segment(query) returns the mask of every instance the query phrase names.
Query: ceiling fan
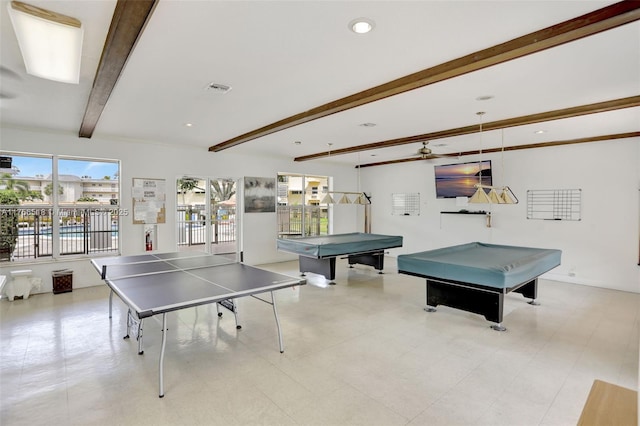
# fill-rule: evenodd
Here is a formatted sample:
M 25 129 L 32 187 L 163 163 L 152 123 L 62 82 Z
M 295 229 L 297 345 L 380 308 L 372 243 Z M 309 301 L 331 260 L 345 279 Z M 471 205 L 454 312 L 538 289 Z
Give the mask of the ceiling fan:
M 427 146 L 429 142 L 430 141 L 423 141 L 422 143 L 422 147 L 418 149 L 414 156 L 419 156 L 424 160 L 444 157 L 446 156 L 442 155 L 441 155 L 433 153 L 431 149 Z

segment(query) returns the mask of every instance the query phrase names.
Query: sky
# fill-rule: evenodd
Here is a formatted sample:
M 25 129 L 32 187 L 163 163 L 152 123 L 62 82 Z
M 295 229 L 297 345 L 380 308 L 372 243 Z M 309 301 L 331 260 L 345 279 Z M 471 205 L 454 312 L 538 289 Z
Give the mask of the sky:
M 434 168 L 436 178 L 441 177 L 464 176 L 473 176 L 477 174 L 479 170 L 478 167 L 479 162 L 471 162 L 465 163 L 438 166 Z M 491 164 L 490 161 L 484 160 L 486 161 L 482 161 L 483 166 L 482 169 L 485 170 L 490 169 Z
M 107 162 L 84 160 L 80 160 L 58 159 L 58 174 L 74 175 L 79 177 L 88 176 L 95 179 L 99 179 L 109 175 L 113 180 L 114 175 L 118 170 L 118 162 Z M 12 156 L 12 166 L 16 167 L 20 170 L 19 177 L 35 177 L 35 175 L 40 174 L 47 176 L 52 173 L 52 158 L 45 158 L 22 156 Z

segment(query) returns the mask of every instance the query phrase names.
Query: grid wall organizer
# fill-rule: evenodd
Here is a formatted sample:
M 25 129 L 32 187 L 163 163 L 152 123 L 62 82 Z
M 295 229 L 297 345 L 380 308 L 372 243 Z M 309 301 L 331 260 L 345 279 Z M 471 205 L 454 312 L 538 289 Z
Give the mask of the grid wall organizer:
M 582 194 L 582 189 L 556 189 L 552 190 L 527 190 L 527 219 L 550 220 L 562 220 L 577 221 L 581 220 Z

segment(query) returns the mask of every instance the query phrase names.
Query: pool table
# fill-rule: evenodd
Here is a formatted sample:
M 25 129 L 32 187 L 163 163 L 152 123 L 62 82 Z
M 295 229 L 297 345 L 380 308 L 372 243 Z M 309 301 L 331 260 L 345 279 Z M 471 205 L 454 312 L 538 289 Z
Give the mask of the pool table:
M 489 244 L 475 242 L 410 254 L 398 255 L 398 273 L 426 278 L 426 310 L 432 313 L 439 304 L 483 315 L 488 321 L 495 322 L 491 327 L 496 330 L 503 331 L 507 329 L 502 326 L 504 295 L 513 291 L 532 299 L 530 304 L 537 305 L 537 277 L 561 264 L 561 250 Z
M 350 267 L 356 264 L 361 264 L 372 266 L 381 273 L 384 267 L 384 251 L 388 249 L 402 246 L 403 236 L 396 236 L 354 232 L 350 233 L 294 238 L 277 238 L 277 249 L 283 251 L 299 255 L 299 270 L 303 276 L 307 272 L 323 275 L 332 282 L 335 278 L 335 270 L 336 258 L 340 256 L 347 256 Z

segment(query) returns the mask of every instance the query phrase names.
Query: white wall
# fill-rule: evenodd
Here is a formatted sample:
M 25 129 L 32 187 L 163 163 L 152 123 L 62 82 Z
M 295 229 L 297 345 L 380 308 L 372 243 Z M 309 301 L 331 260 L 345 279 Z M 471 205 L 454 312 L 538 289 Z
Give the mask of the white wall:
M 297 163 L 290 160 L 269 159 L 262 156 L 256 158 L 234 155 L 232 150 L 214 153 L 188 146 L 176 147 L 132 141 L 103 139 L 95 137 L 91 139 L 81 139 L 74 135 L 12 128 L 0 128 L 0 150 L 16 152 L 90 157 L 121 160 L 121 207 L 131 210 L 131 184 L 133 178 L 167 179 L 167 219 L 165 224 L 158 224 L 157 251 L 174 251 L 177 247 L 174 206 L 176 202 L 175 179 L 184 175 L 207 177 L 241 178 L 245 176 L 276 177 L 278 172 L 298 173 L 333 176 L 335 189 L 349 191 L 356 190 L 357 176 L 354 167 L 318 162 Z M 276 247 L 277 230 L 275 213 L 247 213 L 243 218 L 242 246 L 245 263 L 256 264 L 295 259 L 293 255 L 277 252 Z M 6 276 L 11 269 L 30 269 L 45 281 L 43 291 L 52 291 L 51 270 L 68 268 L 74 270 L 74 288 L 101 284 L 86 257 L 78 260 L 65 259 L 49 262 L 18 263 L 3 267 L 0 273 Z M 121 251 L 123 255 L 144 253 L 143 236 L 143 225 L 132 225 L 132 218 L 124 217 L 121 222 Z M 334 232 L 351 232 L 361 228 L 357 211 L 361 206 L 345 206 L 334 211 Z
M 493 227 L 485 228 L 483 216 L 441 215 L 440 211 L 459 209 L 453 199 L 435 199 L 433 164 L 453 162 L 445 160 L 415 162 L 361 169 L 361 189 L 373 195 L 371 210 L 372 232 L 404 236 L 404 247 L 390 250 L 392 256 L 473 241 L 563 249 L 562 265 L 544 276 L 552 279 L 640 293 L 640 268 L 638 264 L 639 236 L 640 140 L 637 138 L 540 149 L 504 152 L 504 182 L 501 182 L 500 154 L 484 155 L 493 160 L 494 185 L 509 184 L 521 201 L 515 206 L 491 205 Z M 354 167 L 313 161 L 301 163 L 273 159 L 240 157 L 230 152 L 211 153 L 190 147 L 175 147 L 131 141 L 99 139 L 79 139 L 74 135 L 49 133 L 3 127 L 0 131 L 0 149 L 10 151 L 121 159 L 122 199 L 123 207 L 131 209 L 131 179 L 135 177 L 167 179 L 167 223 L 158 225 L 158 251 L 176 250 L 174 181 L 181 175 L 240 178 L 244 176 L 275 176 L 279 172 L 301 173 L 334 176 L 334 189 L 349 191 L 356 189 L 358 177 Z M 531 189 L 583 189 L 582 221 L 543 221 L 526 219 L 526 192 Z M 275 247 L 276 232 L 275 213 L 244 214 L 242 243 L 245 260 L 249 265 L 294 259 L 290 254 L 278 252 Z M 51 270 L 68 268 L 74 269 L 74 288 L 101 284 L 86 258 L 77 261 L 66 258 L 55 262 L 18 264 L 2 268 L 2 275 L 13 269 L 31 269 L 45 281 L 44 291 L 51 291 Z M 363 231 L 363 206 L 334 205 L 333 233 Z M 391 216 L 391 193 L 421 193 L 421 216 Z M 142 227 L 125 218 L 122 222 L 122 254 L 143 253 Z M 489 210 L 490 206 L 478 205 L 477 209 Z M 464 161 L 478 160 L 467 156 Z
M 547 274 L 545 278 L 640 293 L 640 267 L 638 263 L 639 238 L 640 138 L 600 142 L 508 152 L 504 152 L 504 183 L 501 179 L 501 154 L 484 155 L 483 159 L 492 158 L 494 185 L 509 185 L 521 201 L 516 205 L 490 205 L 470 204 L 467 210 L 492 210 L 492 228 L 485 227 L 484 216 L 466 215 L 441 215 L 439 211 L 456 211 L 460 209 L 453 199 L 436 199 L 433 165 L 452 163 L 456 161 L 441 159 L 367 168 L 362 169 L 361 184 L 364 191 L 372 193 L 372 233 L 404 235 L 404 247 L 392 250 L 393 255 L 409 253 L 474 241 L 503 244 L 562 249 L 562 265 Z M 527 189 L 582 189 L 582 221 L 527 220 Z M 391 193 L 420 193 L 421 216 L 391 216 Z M 473 161 L 479 158 L 465 157 L 464 161 Z

